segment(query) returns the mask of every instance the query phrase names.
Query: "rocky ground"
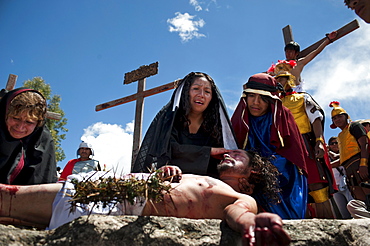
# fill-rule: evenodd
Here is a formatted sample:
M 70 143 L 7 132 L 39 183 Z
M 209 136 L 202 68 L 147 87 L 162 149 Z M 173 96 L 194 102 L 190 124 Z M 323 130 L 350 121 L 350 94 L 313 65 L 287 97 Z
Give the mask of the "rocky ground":
M 94 215 L 87 219 L 83 217 L 51 231 L 42 231 L 30 228 L 20 228 L 12 226 L 0 225 L 0 245 L 22 246 L 23 245 L 77 245 L 81 246 L 104 245 L 110 246 L 115 245 L 129 246 L 146 245 L 152 246 L 203 245 L 240 245 L 240 239 L 239 235 L 230 229 L 226 224 L 219 220 L 195 220 L 163 217 L 111 216 L 100 216 Z M 311 220 L 298 220 L 284 221 L 286 229 L 291 236 L 292 240 L 291 245 L 308 245 L 312 246 L 319 245 L 333 245 L 337 246 L 352 245 L 356 245 L 361 246 L 370 245 L 370 219 L 354 220 L 327 220 L 313 219 Z

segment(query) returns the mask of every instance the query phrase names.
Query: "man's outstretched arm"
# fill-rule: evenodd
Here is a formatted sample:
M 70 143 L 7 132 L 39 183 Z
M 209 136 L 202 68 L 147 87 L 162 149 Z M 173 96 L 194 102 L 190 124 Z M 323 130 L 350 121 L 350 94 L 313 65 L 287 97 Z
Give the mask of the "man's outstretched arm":
M 226 207 L 224 211 L 225 215 L 225 219 L 228 224 L 232 229 L 241 233 L 243 245 L 289 245 L 290 241 L 290 237 L 284 230 L 282 226 L 282 220 L 278 215 L 270 213 L 261 213 L 256 216 L 256 209 L 255 204 L 240 199 L 232 204 Z
M 1 205 L 0 214 L 0 222 L 4 223 L 13 219 L 16 224 L 33 225 L 37 227 L 48 227 L 52 212 L 52 206 L 55 196 L 62 186 L 62 183 L 53 183 L 51 184 L 47 184 L 24 186 L 0 184 L 0 207 Z
M 327 45 L 331 43 L 333 39 L 337 36 L 337 32 L 335 31 L 334 31 L 329 34 L 328 34 L 326 39 L 322 42 L 318 48 L 314 50 L 306 56 L 302 58 L 299 59 L 297 63 L 297 66 L 304 66 L 306 65 L 313 60 L 316 56 L 322 52 Z

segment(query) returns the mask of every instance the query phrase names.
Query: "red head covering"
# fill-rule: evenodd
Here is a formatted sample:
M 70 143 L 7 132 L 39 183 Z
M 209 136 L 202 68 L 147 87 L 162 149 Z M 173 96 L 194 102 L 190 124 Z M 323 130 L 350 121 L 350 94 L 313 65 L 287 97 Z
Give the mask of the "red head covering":
M 277 96 L 276 80 L 271 76 L 267 74 L 257 74 L 250 77 L 248 81 L 244 86 L 244 92 L 257 93 L 257 94 L 268 95 L 265 93 L 270 93 L 271 97 L 275 99 L 270 104 L 270 109 L 272 113 L 273 120 L 272 118 L 270 143 L 276 147 L 276 152 L 286 158 L 300 168 L 307 174 L 306 164 L 307 152 L 302 137 L 296 124 L 293 116 L 289 110 L 285 107 Z M 231 119 L 232 125 L 234 129 L 239 147 L 245 149 L 249 130 L 249 114 L 245 95 L 243 95 Z
M 269 96 L 270 97 L 274 99 L 279 99 L 278 95 L 281 88 L 278 87 L 278 84 L 274 77 L 271 76 L 265 73 L 260 73 L 254 75 L 250 77 L 247 83 L 243 86 L 245 94 L 246 93 L 252 93 Z

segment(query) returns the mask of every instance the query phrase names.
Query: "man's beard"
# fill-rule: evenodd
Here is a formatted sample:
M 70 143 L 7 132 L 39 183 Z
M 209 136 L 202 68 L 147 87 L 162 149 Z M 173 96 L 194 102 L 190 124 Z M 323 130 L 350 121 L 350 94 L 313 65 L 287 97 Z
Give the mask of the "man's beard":
M 235 159 L 229 156 L 225 157 L 217 166 L 217 169 L 220 175 L 220 173 L 236 168 L 235 167 Z M 223 162 L 226 160 L 230 160 L 230 162 Z

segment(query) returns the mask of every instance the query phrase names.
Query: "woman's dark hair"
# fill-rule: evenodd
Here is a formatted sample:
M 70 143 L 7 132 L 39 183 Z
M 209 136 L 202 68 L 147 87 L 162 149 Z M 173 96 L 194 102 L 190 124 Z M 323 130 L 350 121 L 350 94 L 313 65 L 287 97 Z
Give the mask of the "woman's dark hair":
M 195 79 L 204 77 L 210 82 L 212 90 L 212 98 L 207 108 L 203 113 L 203 122 L 201 126 L 203 130 L 209 134 L 216 142 L 218 144 L 222 145 L 223 142 L 222 137 L 222 128 L 220 120 L 219 108 L 219 104 L 220 104 L 216 90 L 216 86 L 212 78 L 208 75 L 204 73 L 200 72 L 191 72 L 183 78 L 179 84 L 184 83 L 179 107 L 178 112 L 176 116 L 176 121 L 180 123 L 184 128 L 190 125 L 190 121 L 188 118 L 191 109 L 190 102 L 189 90 Z

